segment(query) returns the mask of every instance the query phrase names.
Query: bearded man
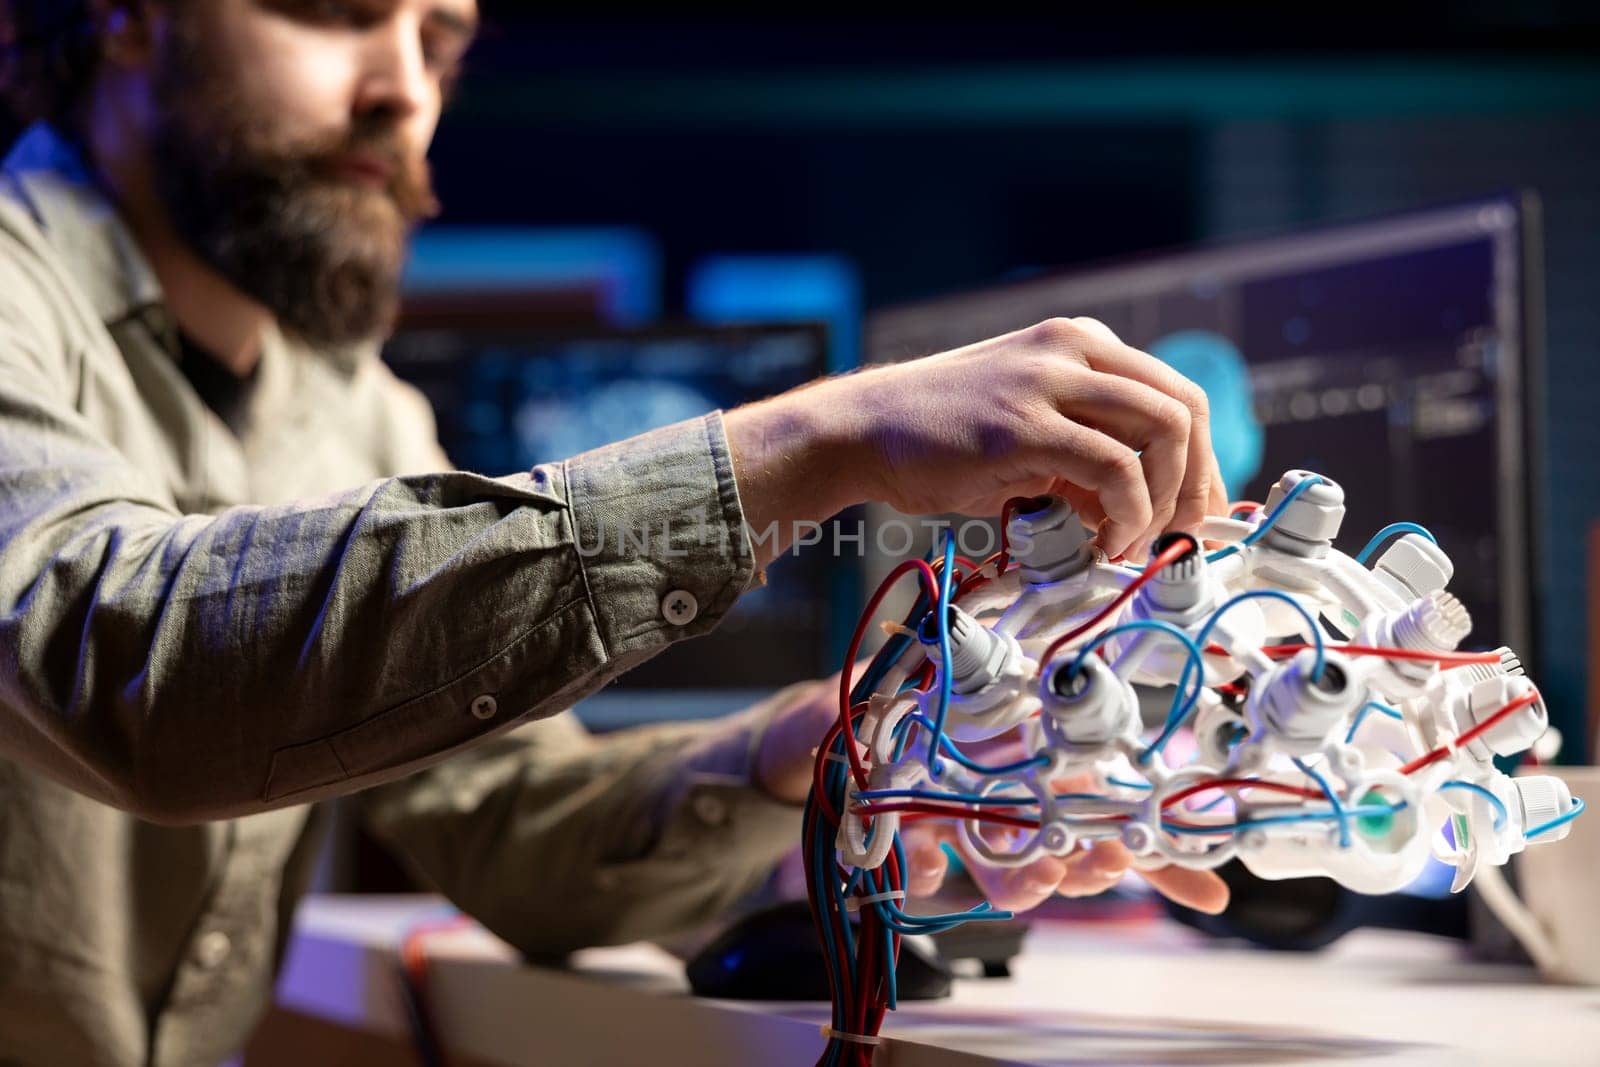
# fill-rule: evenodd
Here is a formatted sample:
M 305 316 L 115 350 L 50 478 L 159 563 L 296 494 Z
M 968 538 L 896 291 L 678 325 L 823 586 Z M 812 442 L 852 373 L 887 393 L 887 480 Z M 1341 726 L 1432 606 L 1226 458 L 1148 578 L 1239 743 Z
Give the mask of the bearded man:
M 796 837 L 812 749 L 832 711 L 826 684 L 804 682 L 729 720 L 590 736 L 561 709 L 672 643 L 710 630 L 801 524 L 871 499 L 911 511 L 995 512 L 1010 495 L 1063 492 L 1099 525 L 1100 546 L 1115 555 L 1222 504 L 1200 391 L 1091 321 L 1057 321 L 926 360 L 834 379 L 503 478 L 451 470 L 421 397 L 385 370 L 376 348 L 393 323 L 408 232 L 435 211 L 425 152 L 479 16 L 472 0 L 0 0 L 0 85 L 16 110 L 35 117 L 0 171 L 0 1061 L 17 1064 L 213 1065 L 239 1050 L 265 1005 L 332 796 L 359 793 L 361 810 L 422 874 L 489 927 L 531 954 L 664 934 L 714 919 L 760 884 Z M 985 887 L 1003 905 L 1104 888 L 1128 866 L 1127 854 L 1111 848 L 1029 867 Z M 1215 909 L 1223 893 L 1211 875 L 1166 871 L 1151 880 L 1185 902 Z M 932 837 L 912 851 L 913 889 L 938 882 L 944 857 Z M 601 529 L 663 529 L 673 536 L 619 545 Z

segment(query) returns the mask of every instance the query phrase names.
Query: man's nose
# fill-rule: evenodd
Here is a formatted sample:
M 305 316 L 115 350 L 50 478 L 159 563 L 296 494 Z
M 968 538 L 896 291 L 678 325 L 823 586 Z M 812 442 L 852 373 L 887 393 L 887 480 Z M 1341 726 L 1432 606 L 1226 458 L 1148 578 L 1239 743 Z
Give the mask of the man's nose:
M 419 24 L 414 18 L 399 13 L 372 29 L 366 37 L 356 111 L 361 114 L 377 111 L 390 114 L 401 120 L 412 117 L 426 106 L 433 88 L 424 57 Z

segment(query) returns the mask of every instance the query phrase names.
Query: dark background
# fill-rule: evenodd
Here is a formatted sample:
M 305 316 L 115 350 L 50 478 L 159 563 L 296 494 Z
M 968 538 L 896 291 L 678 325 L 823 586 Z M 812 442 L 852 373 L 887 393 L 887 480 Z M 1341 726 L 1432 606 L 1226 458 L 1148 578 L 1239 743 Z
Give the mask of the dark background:
M 1267 5 L 1137 6 L 1048 20 L 992 15 L 815 16 L 803 19 L 532 16 L 509 3 L 486 0 L 487 28 L 433 154 L 449 224 L 636 225 L 660 241 L 667 313 L 680 308 L 686 268 L 704 254 L 741 251 L 838 253 L 857 265 L 869 309 L 1049 267 L 1378 214 L 1524 186 L 1539 191 L 1545 210 L 1548 334 L 1540 440 L 1549 457 L 1548 476 L 1534 491 L 1549 550 L 1536 575 L 1544 653 L 1538 679 L 1559 722 L 1577 730 L 1585 700 L 1584 540 L 1600 510 L 1600 418 L 1595 418 L 1600 275 L 1600 12 L 1593 4 L 1498 3 L 1299 8 L 1294 22 Z

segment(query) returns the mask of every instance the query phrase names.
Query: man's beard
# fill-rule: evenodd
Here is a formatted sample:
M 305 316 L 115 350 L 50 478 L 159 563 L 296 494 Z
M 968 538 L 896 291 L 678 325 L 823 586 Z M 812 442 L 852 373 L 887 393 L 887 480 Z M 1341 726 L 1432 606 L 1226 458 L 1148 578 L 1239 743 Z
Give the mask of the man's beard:
M 360 118 L 348 131 L 315 141 L 292 140 L 272 130 L 273 115 L 243 106 L 229 74 L 208 69 L 206 45 L 179 35 L 165 57 L 154 89 L 157 113 L 152 162 L 155 189 L 178 234 L 211 266 L 242 291 L 269 309 L 285 332 L 315 346 L 338 346 L 381 338 L 393 329 L 399 301 L 399 284 L 409 232 L 417 222 L 438 212 L 426 162 L 404 153 L 393 114 L 378 109 Z M 351 151 L 382 160 L 394 169 L 386 190 L 338 178 L 338 159 Z

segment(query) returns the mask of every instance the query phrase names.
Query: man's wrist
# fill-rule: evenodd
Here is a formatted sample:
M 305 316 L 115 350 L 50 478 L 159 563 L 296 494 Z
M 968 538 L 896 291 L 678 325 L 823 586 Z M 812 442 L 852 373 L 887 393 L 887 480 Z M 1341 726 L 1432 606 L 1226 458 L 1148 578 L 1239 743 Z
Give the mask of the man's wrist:
M 758 568 L 764 566 L 789 546 L 798 523 L 821 521 L 862 500 L 859 450 L 851 447 L 858 438 L 847 406 L 833 402 L 827 381 L 724 414 L 724 422 L 733 460 L 735 477 Z

